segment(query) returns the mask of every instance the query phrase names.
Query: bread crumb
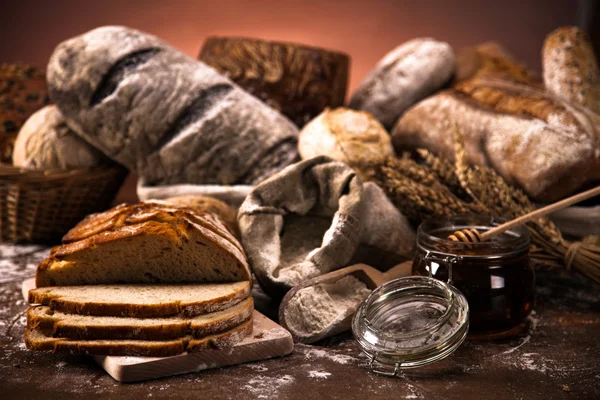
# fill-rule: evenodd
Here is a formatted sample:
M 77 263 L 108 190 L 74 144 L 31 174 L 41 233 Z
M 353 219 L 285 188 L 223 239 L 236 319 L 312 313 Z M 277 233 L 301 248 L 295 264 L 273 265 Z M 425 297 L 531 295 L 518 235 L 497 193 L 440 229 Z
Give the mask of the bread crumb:
M 332 374 L 324 371 L 309 371 L 308 373 L 310 378 L 323 379 L 325 379 L 331 375 Z

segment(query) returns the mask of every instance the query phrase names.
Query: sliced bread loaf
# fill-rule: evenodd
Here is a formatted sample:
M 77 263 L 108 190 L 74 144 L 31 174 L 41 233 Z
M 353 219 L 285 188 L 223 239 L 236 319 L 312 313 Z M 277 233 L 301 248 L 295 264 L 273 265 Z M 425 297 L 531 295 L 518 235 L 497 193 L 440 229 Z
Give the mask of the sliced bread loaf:
M 173 317 L 161 318 L 102 317 L 68 314 L 53 310 L 46 306 L 38 306 L 30 307 L 27 312 L 27 327 L 39 330 L 48 336 L 83 340 L 103 339 L 171 340 L 189 335 L 195 338 L 199 338 L 231 329 L 250 318 L 253 311 L 253 300 L 251 297 L 225 310 L 190 318 L 179 315 Z
M 252 333 L 253 319 L 247 321 L 230 330 L 198 339 L 188 336 L 166 341 L 128 340 L 76 340 L 61 338 L 55 338 L 45 335 L 41 330 L 29 328 L 25 331 L 25 342 L 28 349 L 40 351 L 52 351 L 56 353 L 79 355 L 100 355 L 133 356 L 163 357 L 176 355 L 185 352 L 197 352 L 203 350 L 224 348 L 232 346 Z
M 200 215 L 188 208 L 181 208 L 159 203 L 143 203 L 131 206 L 119 206 L 109 211 L 88 217 L 69 232 L 64 239 L 65 244 L 53 248 L 49 257 L 39 265 L 36 274 L 36 287 L 51 286 L 132 283 L 180 283 L 203 282 L 233 282 L 251 280 L 250 271 L 241 245 L 217 217 L 211 214 Z
M 48 306 L 53 310 L 71 314 L 144 318 L 152 318 L 170 316 L 181 314 L 185 317 L 191 317 L 227 309 L 247 298 L 250 294 L 251 287 L 249 280 L 236 283 L 171 285 L 166 284 L 158 285 L 140 284 L 114 285 L 66 286 L 36 288 L 29 291 L 29 302 L 33 304 L 40 304 Z

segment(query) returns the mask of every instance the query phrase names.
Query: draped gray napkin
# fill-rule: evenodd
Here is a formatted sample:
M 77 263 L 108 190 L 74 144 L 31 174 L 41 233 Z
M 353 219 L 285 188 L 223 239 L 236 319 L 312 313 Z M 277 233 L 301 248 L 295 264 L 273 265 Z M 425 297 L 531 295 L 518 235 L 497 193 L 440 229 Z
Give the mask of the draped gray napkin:
M 291 165 L 257 185 L 246 198 L 240 208 L 238 215 L 243 245 L 250 263 L 257 278 L 268 294 L 275 296 L 281 296 L 294 285 L 305 279 L 317 276 L 345 266 L 352 262 L 364 262 L 375 267 L 384 268 L 413 255 L 415 244 L 415 233 L 404 216 L 393 206 L 379 187 L 373 183 L 363 184 L 354 171 L 344 163 L 321 156 Z

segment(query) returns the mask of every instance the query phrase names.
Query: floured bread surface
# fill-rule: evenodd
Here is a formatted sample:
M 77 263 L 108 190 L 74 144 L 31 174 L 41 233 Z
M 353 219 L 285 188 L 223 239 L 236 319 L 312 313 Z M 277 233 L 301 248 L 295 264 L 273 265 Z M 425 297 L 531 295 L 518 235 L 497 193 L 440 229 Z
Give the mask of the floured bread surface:
M 373 70 L 357 88 L 350 101 L 350 108 L 367 111 L 375 116 L 387 129 L 391 129 L 396 121 L 409 107 L 438 90 L 451 78 L 454 72 L 456 62 L 454 54 L 449 44 L 429 38 L 416 38 L 397 47 L 384 56 Z
M 210 214 L 201 215 L 189 209 L 154 203 L 142 203 L 131 206 L 119 206 L 112 210 L 87 218 L 64 237 L 64 245 L 53 248 L 50 257 L 39 265 L 36 275 L 36 286 L 90 285 L 95 284 L 229 282 L 251 280 L 250 271 L 243 251 L 239 243 L 218 218 Z
M 342 278 L 332 283 L 323 283 L 301 289 L 289 301 L 284 311 L 286 325 L 296 340 L 308 343 L 349 329 L 352 316 L 360 304 L 371 292 L 364 283 L 350 275 Z
M 589 37 L 582 29 L 573 26 L 557 28 L 546 37 L 542 53 L 544 83 L 548 91 L 579 104 L 600 115 L 600 70 L 592 42 Z
M 218 349 L 230 347 L 239 342 L 252 333 L 253 321 L 251 317 L 249 320 L 228 331 L 196 339 L 191 336 L 187 336 L 173 340 L 163 341 L 135 340 L 76 340 L 61 338 L 54 338 L 46 335 L 38 329 L 32 329 L 28 328 L 25 332 L 25 343 L 28 349 L 40 351 L 52 351 L 56 353 L 79 355 L 103 355 L 126 356 L 166 357 L 188 352 L 194 352 L 211 349 Z
M 35 306 L 28 309 L 27 314 L 27 326 L 32 329 L 38 329 L 48 336 L 76 339 L 126 339 L 149 340 L 167 340 L 179 338 L 189 335 L 198 338 L 232 329 L 251 317 L 253 310 L 253 301 L 251 297 L 225 310 L 190 318 L 179 315 L 173 317 L 163 318 L 102 317 L 71 314 L 55 311 L 46 306 Z
M 33 289 L 29 291 L 29 303 L 47 305 L 54 310 L 75 314 L 103 316 L 135 317 L 139 318 L 171 316 L 180 314 L 186 317 L 190 317 L 222 310 L 232 306 L 247 298 L 250 294 L 250 281 L 234 282 L 236 283 L 172 285 L 165 284 L 157 285 L 142 284 L 134 285 L 102 285 L 47 287 Z

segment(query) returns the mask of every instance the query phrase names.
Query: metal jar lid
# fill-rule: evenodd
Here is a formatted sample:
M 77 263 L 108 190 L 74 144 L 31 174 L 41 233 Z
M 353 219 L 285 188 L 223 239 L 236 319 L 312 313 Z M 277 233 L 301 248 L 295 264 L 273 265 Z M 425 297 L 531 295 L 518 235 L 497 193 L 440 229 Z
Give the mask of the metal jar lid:
M 370 359 L 369 368 L 376 373 L 389 376 L 397 375 L 400 370 L 419 367 L 443 359 L 456 350 L 465 339 L 469 325 L 469 311 L 467 302 L 464 296 L 450 284 L 429 277 L 411 276 L 390 281 L 374 290 L 359 307 L 352 321 L 353 333 L 360 347 Z

